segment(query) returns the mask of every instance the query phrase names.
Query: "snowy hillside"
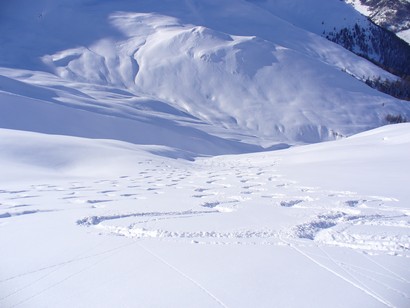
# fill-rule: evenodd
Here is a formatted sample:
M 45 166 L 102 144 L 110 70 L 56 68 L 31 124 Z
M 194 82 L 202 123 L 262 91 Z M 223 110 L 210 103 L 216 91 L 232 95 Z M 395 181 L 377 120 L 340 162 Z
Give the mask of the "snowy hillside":
M 1 35 L 0 53 L 2 101 L 1 105 L 2 127 L 87 137 L 110 138 L 138 143 L 167 145 L 202 154 L 234 153 L 258 150 L 257 146 L 270 146 L 284 143 L 315 142 L 335 139 L 386 124 L 386 116 L 390 114 L 410 118 L 410 105 L 372 90 L 360 80 L 377 77 L 391 79 L 395 78 L 369 62 L 314 34 L 308 24 L 310 16 L 306 15 L 306 22 L 292 24 L 281 15 L 255 1 L 166 1 L 156 4 L 151 1 L 27 1 L 20 0 L 3 4 L 1 23 L 3 28 L 8 30 Z M 102 124 L 100 119 L 111 118 L 110 124 Z M 355 13 L 347 4 L 342 9 Z M 8 117 L 9 111 L 20 116 Z M 217 138 L 229 139 L 226 144 Z M 180 138 L 181 134 L 189 138 Z
M 292 307 L 310 306 L 321 307 L 405 307 L 409 305 L 410 215 L 408 187 L 409 175 L 410 125 L 402 124 L 382 128 L 343 140 L 275 152 L 206 158 L 191 162 L 169 159 L 151 153 L 167 153 L 165 148 L 141 146 L 114 141 L 96 140 L 5 130 L 0 131 L 0 170 L 0 212 L 0 307 L 99 307 L 130 306 L 261 307 L 281 306 Z
M 295 0 L 291 1 L 279 0 L 256 1 L 257 3 L 274 14 L 298 26 L 313 32 L 334 42 L 342 46 L 356 54 L 370 60 L 375 63 L 399 76 L 410 74 L 410 46 L 400 39 L 390 31 L 376 25 L 366 17 L 360 14 L 349 5 L 341 1 L 335 1 L 319 0 L 311 1 Z M 360 10 L 364 6 L 358 6 L 356 1 L 354 6 Z M 398 2 L 403 0 L 392 0 Z M 379 4 L 380 1 L 373 1 Z

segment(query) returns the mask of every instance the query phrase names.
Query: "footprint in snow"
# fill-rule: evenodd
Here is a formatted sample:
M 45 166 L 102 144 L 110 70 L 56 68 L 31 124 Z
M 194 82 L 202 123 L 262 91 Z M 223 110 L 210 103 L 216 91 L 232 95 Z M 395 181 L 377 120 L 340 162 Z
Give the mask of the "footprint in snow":
M 87 200 L 86 203 L 93 204 L 99 203 L 110 202 L 114 200 L 104 199 L 90 199 L 92 200 Z
M 288 201 L 281 201 L 280 204 L 282 207 L 292 207 L 298 204 L 303 202 L 303 200 L 290 200 Z

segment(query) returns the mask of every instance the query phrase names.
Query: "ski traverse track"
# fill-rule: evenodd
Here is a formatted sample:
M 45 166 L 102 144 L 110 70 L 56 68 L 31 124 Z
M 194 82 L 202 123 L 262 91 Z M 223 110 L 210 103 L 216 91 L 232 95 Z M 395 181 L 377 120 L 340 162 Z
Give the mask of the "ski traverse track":
M 146 247 L 139 243 L 138 245 L 150 254 L 155 258 L 182 276 L 186 279 L 191 282 L 206 294 L 210 297 L 219 305 L 223 307 L 228 308 L 225 304 L 207 289 L 198 282 L 191 277 L 186 274 L 179 269 L 174 266 L 154 252 Z
M 366 294 L 370 296 L 378 301 L 388 307 L 394 307 L 393 305 L 382 298 L 373 292 L 369 290 L 361 283 L 349 274 L 350 278 L 347 277 L 323 264 L 311 256 L 306 253 L 300 248 L 291 243 L 284 239 L 281 239 L 286 243 L 295 250 L 302 255 L 320 267 L 333 274 L 354 287 L 362 291 Z M 324 250 L 320 248 L 320 250 L 326 254 L 330 260 L 334 263 L 339 267 L 340 267 Z

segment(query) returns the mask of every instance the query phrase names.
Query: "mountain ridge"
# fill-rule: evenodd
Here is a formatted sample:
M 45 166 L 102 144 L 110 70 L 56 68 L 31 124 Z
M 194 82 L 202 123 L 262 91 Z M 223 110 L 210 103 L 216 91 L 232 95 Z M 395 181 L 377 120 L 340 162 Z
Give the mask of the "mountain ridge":
M 64 131 L 73 133 L 72 127 L 78 126 L 77 136 L 90 135 L 81 131 L 81 126 L 97 138 L 118 138 L 125 141 L 172 145 L 187 151 L 198 151 L 202 154 L 241 152 L 279 145 L 317 142 L 336 139 L 385 124 L 387 115 L 410 117 L 410 109 L 407 104 L 369 88 L 363 81 L 376 76 L 394 81 L 396 77 L 321 37 L 308 27 L 296 24 L 293 19 L 263 7 L 263 1 L 193 1 L 177 2 L 169 0 L 157 5 L 147 1 L 84 1 L 32 2 L 20 0 L 8 6 L 8 14 L 26 4 L 21 14 L 2 19 L 3 26 L 11 30 L 2 36 L 0 74 L 15 82 L 3 80 L 0 85 L 4 92 L 10 92 L 52 104 L 95 113 L 114 121 L 121 118 L 133 121 L 134 138 L 127 127 L 107 130 L 106 124 L 91 128 L 87 125 L 66 122 Z M 58 132 L 56 121 L 44 121 L 38 112 L 33 112 L 30 123 L 40 132 Z M 1 121 L 6 128 L 29 129 L 30 125 L 20 121 Z M 31 30 L 29 40 L 13 40 L 17 33 L 23 33 L 28 26 Z M 335 1 L 331 4 L 350 13 L 356 11 Z M 185 142 L 178 131 L 193 136 L 192 142 Z M 150 123 L 151 139 L 146 140 L 145 123 Z M 194 142 L 205 144 L 212 139 L 213 146 L 192 146 Z M 72 30 L 84 28 L 76 37 Z M 14 113 L 25 111 L 17 108 Z

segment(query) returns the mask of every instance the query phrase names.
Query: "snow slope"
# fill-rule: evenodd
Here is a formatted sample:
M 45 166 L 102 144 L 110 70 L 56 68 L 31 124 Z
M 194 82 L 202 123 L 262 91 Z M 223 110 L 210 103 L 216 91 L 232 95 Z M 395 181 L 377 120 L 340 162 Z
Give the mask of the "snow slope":
M 158 101 L 147 99 L 135 98 L 127 94 L 107 94 L 108 90 L 99 95 L 106 96 L 97 102 L 101 105 L 83 105 L 78 108 L 69 104 L 65 104 L 53 99 L 51 102 L 9 93 L 0 93 L 1 104 L 0 123 L 6 128 L 47 133 L 94 138 L 100 138 L 127 141 L 139 144 L 162 145 L 175 147 L 179 149 L 182 156 L 188 159 L 198 155 L 210 155 L 259 151 L 260 147 L 249 145 L 234 141 L 223 139 L 206 133 L 193 126 L 199 122 L 193 118 Z M 121 106 L 116 106 L 117 111 L 112 111 L 111 104 L 104 105 L 103 100 L 112 101 L 113 96 L 121 100 Z M 73 101 L 77 102 L 76 93 L 74 93 Z
M 410 44 L 410 29 L 402 31 L 396 34 L 398 35 L 398 36 Z
M 82 122 L 93 122 L 94 118 L 109 117 L 115 122 L 129 121 L 127 127 L 114 134 L 102 125 L 79 127 L 81 134 L 72 132 L 78 124 L 73 120 L 50 122 L 39 117 L 42 111 L 33 111 L 30 115 L 39 125 L 34 129 L 9 117 L 0 123 L 1 127 L 98 138 L 112 138 L 139 143 L 170 145 L 201 154 L 218 154 L 255 151 L 261 145 L 267 147 L 282 144 L 308 143 L 335 139 L 386 124 L 385 116 L 389 114 L 410 116 L 410 106 L 370 88 L 359 80 L 378 76 L 391 79 L 395 78 L 369 62 L 322 38 L 309 26 L 313 16 L 307 15 L 294 25 L 295 18 L 253 1 L 165 1 L 158 4 L 148 1 L 30 1 L 18 0 L 3 5 L 1 22 L 5 32 L 1 34 L 0 55 L 0 86 L 5 96 L 12 93 L 38 101 L 30 106 L 49 106 L 62 115 L 67 111 L 60 106 L 75 108 L 71 112 L 85 114 L 84 110 L 89 112 Z M 341 10 L 350 14 L 357 14 L 351 7 L 338 1 L 328 1 L 336 13 Z M 181 131 L 196 138 L 195 146 L 178 137 Z M 9 107 L 8 96 L 1 99 L 1 113 L 6 114 Z M 166 132 L 161 137 L 156 133 L 146 135 L 146 130 Z M 315 7 L 321 7 L 323 1 L 315 0 Z M 295 5 L 305 7 L 304 2 L 294 1 Z M 219 138 L 228 140 L 225 148 Z M 315 15 L 326 14 L 325 9 Z
M 409 123 L 385 127 L 343 140 L 266 153 L 201 158 L 193 162 L 167 158 L 163 147 L 140 146 L 117 141 L 97 140 L 6 130 L 0 130 L 0 168 L 7 171 L 1 174 L 0 207 L 0 306 L 5 307 L 73 307 L 154 306 L 239 307 L 304 306 L 327 307 L 405 307 L 409 305 L 410 209 L 408 203 L 409 195 L 406 184 L 409 180 L 408 154 L 410 149 Z

